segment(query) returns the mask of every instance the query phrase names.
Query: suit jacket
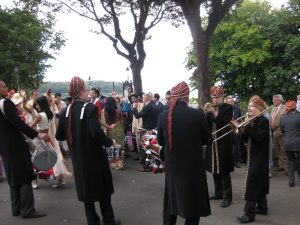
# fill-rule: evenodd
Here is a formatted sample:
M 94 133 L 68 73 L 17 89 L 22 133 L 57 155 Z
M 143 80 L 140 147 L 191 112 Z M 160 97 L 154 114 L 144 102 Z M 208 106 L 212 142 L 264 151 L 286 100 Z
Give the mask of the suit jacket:
M 285 116 L 285 106 L 282 104 L 281 103 L 278 107 L 277 114 L 275 118 L 274 128 L 272 129 L 273 133 L 274 136 L 280 135 L 278 136 L 282 135 L 282 133 L 280 127 L 280 121 L 283 116 Z M 274 111 L 275 107 L 274 107 L 271 112 L 271 117 L 270 122 L 272 123 Z
M 158 114 L 159 114 L 164 111 L 165 107 L 164 104 L 163 104 L 159 101 L 158 105 L 157 106 Z
M 14 104 L 11 100 L 6 99 L 3 104 L 5 116 L 0 110 L 0 153 L 2 157 L 8 183 L 12 187 L 30 183 L 35 177 L 31 161 L 31 156 L 29 151 L 28 146 L 25 140 L 24 134 L 32 139 L 38 136 L 38 132 L 30 128 L 27 124 L 23 122 L 19 116 L 16 108 Z
M 142 128 L 142 118 L 140 118 L 138 119 L 133 116 L 132 121 L 132 127 L 134 130 L 140 128 Z M 137 108 L 136 108 L 139 113 L 141 111 L 143 107 L 143 103 L 138 102 L 137 104 Z
M 136 119 L 142 118 L 143 122 L 143 128 L 147 130 L 155 129 L 157 127 L 158 113 L 157 106 L 152 101 L 145 105 L 144 106 L 140 112 L 139 113 L 135 107 L 132 111 Z
M 300 151 L 300 113 L 295 111 L 292 112 L 288 113 L 287 115 L 282 117 L 280 125 L 282 133 L 284 134 L 284 138 L 285 142 L 284 141 L 285 151 Z
M 208 216 L 210 213 L 210 206 L 208 192 L 207 181 L 203 156 L 202 146 L 212 144 L 212 137 L 208 129 L 207 123 L 204 118 L 204 114 L 199 110 L 188 107 L 186 103 L 178 102 L 173 112 L 172 151 L 169 150 L 167 123 L 168 111 L 164 111 L 159 115 L 158 130 L 158 143 L 165 148 L 165 156 L 166 174 L 164 203 L 167 211 L 173 215 L 179 215 L 184 218 L 188 218 L 202 216 Z

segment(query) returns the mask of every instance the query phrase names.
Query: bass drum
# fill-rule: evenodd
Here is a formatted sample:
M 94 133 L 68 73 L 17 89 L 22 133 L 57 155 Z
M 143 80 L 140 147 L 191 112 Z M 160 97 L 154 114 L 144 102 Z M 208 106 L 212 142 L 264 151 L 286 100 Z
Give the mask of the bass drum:
M 57 155 L 53 148 L 50 144 L 40 140 L 38 141 L 35 140 L 33 141 L 36 148 L 36 151 L 34 156 L 33 157 L 33 164 L 36 169 L 40 171 L 46 171 L 50 169 L 56 164 L 57 160 Z

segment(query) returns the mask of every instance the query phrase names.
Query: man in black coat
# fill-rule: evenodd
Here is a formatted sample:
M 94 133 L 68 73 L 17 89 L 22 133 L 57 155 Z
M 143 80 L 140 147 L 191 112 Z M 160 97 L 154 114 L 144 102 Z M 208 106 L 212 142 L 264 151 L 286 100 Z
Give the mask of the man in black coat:
M 230 172 L 234 171 L 234 165 L 232 151 L 233 153 L 233 139 L 232 134 L 228 134 L 222 138 L 214 142 L 213 142 L 212 146 L 208 146 L 206 154 L 207 170 L 213 174 L 214 183 L 215 189 L 215 194 L 210 198 L 213 200 L 223 199 L 223 200 L 220 206 L 223 207 L 227 207 L 231 204 L 232 198 L 232 188 Z M 233 107 L 227 103 L 223 103 L 224 92 L 223 88 L 217 86 L 211 87 L 211 95 L 213 102 L 213 107 L 209 107 L 205 106 L 206 116 L 209 128 L 213 132 L 229 124 L 232 119 L 233 115 Z M 215 139 L 230 131 L 230 127 L 228 127 L 218 132 L 213 135 Z
M 159 101 L 160 97 L 161 96 L 157 93 L 156 92 L 153 96 L 152 102 L 153 101 L 157 107 L 158 115 L 163 111 L 164 111 L 165 107 L 166 106 Z
M 158 142 L 165 150 L 165 163 L 166 169 L 163 214 L 163 225 L 172 225 L 176 224 L 177 216 L 178 215 L 186 219 L 185 225 L 195 225 L 199 224 L 200 218 L 210 214 L 210 207 L 205 169 L 203 158 L 202 146 L 212 144 L 212 138 L 205 120 L 204 115 L 201 111 L 188 107 L 189 95 L 189 86 L 184 82 L 182 82 L 171 89 L 172 102 L 168 111 L 163 111 L 159 116 L 158 129 Z
M 78 200 L 84 202 L 88 225 L 100 225 L 101 223 L 99 216 L 96 212 L 94 202 L 100 202 L 100 207 L 104 225 L 117 225 L 122 223 L 118 220 L 114 220 L 114 214 L 111 202 L 111 195 L 114 191 L 111 173 L 106 152 L 103 146 L 110 147 L 114 141 L 107 137 L 101 128 L 98 116 L 98 108 L 88 102 L 88 91 L 85 83 L 80 77 L 73 77 L 70 85 L 69 94 L 73 99 L 71 104 L 61 112 L 59 124 L 56 135 L 56 139 L 62 141 L 67 140 L 73 165 L 75 182 L 77 192 Z
M 261 112 L 265 109 L 266 105 L 260 97 L 256 96 L 251 98 L 249 103 L 248 110 L 248 114 L 250 118 L 256 116 L 256 118 L 246 126 L 244 131 L 246 139 L 248 139 L 247 151 L 248 153 L 247 174 L 246 178 L 244 194 L 244 198 L 246 201 L 244 209 L 244 215 L 236 218 L 242 223 L 248 223 L 254 221 L 256 214 L 268 215 L 268 208 L 266 195 L 269 193 L 269 146 L 270 142 L 269 129 L 269 121 Z
M 233 144 L 234 142 L 233 149 L 233 153 L 234 165 L 236 168 L 240 168 L 239 162 L 241 158 L 240 146 L 242 135 L 241 137 L 241 133 L 237 133 L 236 135 L 234 132 L 233 137 Z M 242 121 L 241 116 L 242 118 L 242 112 L 239 106 L 236 105 L 234 100 L 232 96 L 228 96 L 224 98 L 224 102 L 233 106 L 233 119 L 234 121 L 238 120 L 237 122 L 241 123 Z
M 0 153 L 2 158 L 7 179 L 10 189 L 12 209 L 12 216 L 18 216 L 20 215 L 24 218 L 35 218 L 45 216 L 47 215 L 45 214 L 35 212 L 34 203 L 34 197 L 31 182 L 35 177 L 31 160 L 31 156 L 23 134 L 27 135 L 30 139 L 39 138 L 48 142 L 49 138 L 47 134 L 40 134 L 36 131 L 30 128 L 26 123 L 22 121 L 14 104 L 12 101 L 6 98 L 8 94 L 8 90 L 4 82 L 0 80 Z
M 157 126 L 158 115 L 158 111 L 156 106 L 152 100 L 150 94 L 144 94 L 143 97 L 143 101 L 144 105 L 141 111 L 139 113 L 136 108 L 138 104 L 134 103 L 133 102 L 133 107 L 132 112 L 136 119 L 142 118 L 143 122 L 143 129 L 148 130 L 155 129 Z

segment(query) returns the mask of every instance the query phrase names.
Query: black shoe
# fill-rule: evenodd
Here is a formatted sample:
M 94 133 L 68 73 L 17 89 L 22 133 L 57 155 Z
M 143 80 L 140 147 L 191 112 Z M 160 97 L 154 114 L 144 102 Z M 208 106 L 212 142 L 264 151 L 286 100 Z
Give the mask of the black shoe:
M 208 199 L 213 200 L 219 200 L 223 199 L 223 196 L 219 195 L 221 196 L 215 194 Z
M 237 168 L 241 168 L 241 167 L 237 161 L 235 164 L 234 162 L 234 166 Z
M 116 219 L 112 222 L 107 223 L 103 222 L 103 225 L 121 225 L 121 221 L 117 219 Z
M 276 167 L 278 168 L 273 168 L 273 171 L 284 171 L 284 168 L 280 167 Z
M 150 168 L 145 169 L 147 168 L 143 168 L 136 170 L 139 172 L 152 172 L 152 169 Z
M 289 187 L 295 187 L 295 183 L 294 182 L 290 182 L 289 185 Z
M 221 204 L 220 207 L 226 208 L 227 207 L 231 205 L 231 201 L 230 201 L 226 199 L 224 199 Z
M 240 223 L 247 223 L 252 222 L 256 219 L 252 218 L 252 219 L 247 216 L 248 215 L 244 215 L 236 218 L 238 219 Z
M 20 212 L 18 210 L 17 212 L 13 212 L 12 215 L 13 216 L 15 217 L 20 216 Z
M 263 215 L 268 215 L 268 210 L 264 210 L 258 209 L 256 210 L 256 214 Z
M 44 213 L 40 213 L 34 212 L 34 213 L 27 215 L 22 215 L 22 218 L 26 219 L 29 218 L 38 218 L 48 216 Z

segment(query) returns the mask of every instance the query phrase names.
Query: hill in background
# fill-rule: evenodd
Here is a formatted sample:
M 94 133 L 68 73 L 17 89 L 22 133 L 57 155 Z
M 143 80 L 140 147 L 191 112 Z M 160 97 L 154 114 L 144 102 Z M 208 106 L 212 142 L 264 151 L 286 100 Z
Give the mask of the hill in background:
M 42 83 L 39 89 L 40 94 L 44 94 L 50 87 L 52 92 L 53 96 L 56 93 L 61 93 L 63 97 L 69 96 L 68 95 L 68 91 L 70 82 L 46 82 Z M 100 88 L 100 94 L 106 96 L 111 96 L 113 89 L 113 82 L 98 80 L 94 80 L 96 81 L 91 81 L 87 82 L 88 87 L 90 88 L 97 87 L 95 88 Z M 119 95 L 123 95 L 123 83 L 121 82 L 114 82 L 114 89 Z

